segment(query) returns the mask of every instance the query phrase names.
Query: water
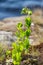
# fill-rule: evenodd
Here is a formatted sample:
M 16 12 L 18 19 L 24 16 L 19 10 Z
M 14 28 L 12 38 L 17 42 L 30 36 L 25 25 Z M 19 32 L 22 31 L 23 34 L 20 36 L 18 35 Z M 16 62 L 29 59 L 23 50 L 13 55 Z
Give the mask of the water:
M 21 9 L 24 7 L 32 7 L 30 8 L 37 7 L 43 7 L 43 0 L 0 0 L 0 19 L 7 18 L 5 17 L 10 17 L 19 16 L 21 14 L 19 14 Z

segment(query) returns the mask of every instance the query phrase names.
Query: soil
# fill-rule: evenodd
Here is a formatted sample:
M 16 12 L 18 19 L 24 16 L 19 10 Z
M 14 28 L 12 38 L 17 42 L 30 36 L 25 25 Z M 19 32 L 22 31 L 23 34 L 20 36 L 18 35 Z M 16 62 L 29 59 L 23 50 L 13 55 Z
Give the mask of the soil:
M 33 52 L 29 53 L 31 54 L 23 55 L 23 59 L 22 60 L 21 65 L 43 65 L 43 43 L 39 44 L 41 45 L 35 46 L 34 45 L 34 49 L 36 49 L 39 53 L 39 55 L 36 51 L 37 55 L 35 54 L 33 53 L 35 52 L 31 53 Z M 29 50 L 32 51 L 32 50 L 33 49 Z M 33 54 L 34 54 L 34 55 L 33 56 Z

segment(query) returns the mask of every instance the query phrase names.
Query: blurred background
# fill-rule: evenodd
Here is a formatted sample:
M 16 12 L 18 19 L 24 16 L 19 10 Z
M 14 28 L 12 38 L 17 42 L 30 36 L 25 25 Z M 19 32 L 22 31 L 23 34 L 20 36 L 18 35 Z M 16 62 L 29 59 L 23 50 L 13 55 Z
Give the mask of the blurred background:
M 33 10 L 34 8 L 38 8 L 43 9 L 43 0 L 0 0 L 0 19 L 2 19 L 8 17 L 20 16 L 21 9 L 24 7 L 28 7 Z

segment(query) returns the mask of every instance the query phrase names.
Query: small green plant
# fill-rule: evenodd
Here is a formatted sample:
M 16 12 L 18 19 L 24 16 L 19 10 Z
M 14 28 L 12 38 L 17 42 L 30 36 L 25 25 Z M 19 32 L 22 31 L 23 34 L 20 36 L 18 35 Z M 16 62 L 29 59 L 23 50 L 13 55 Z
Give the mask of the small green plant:
M 30 30 L 31 22 L 32 22 L 30 17 L 26 17 L 25 20 L 25 24 L 21 24 L 23 23 L 21 22 L 17 24 L 17 29 L 18 29 L 16 33 L 17 39 L 16 41 L 12 43 L 12 49 L 11 53 L 12 53 L 13 64 L 16 65 L 20 65 L 20 63 L 22 59 L 22 54 L 24 51 L 24 54 L 28 52 L 28 48 L 30 47 L 29 37 L 31 33 L 31 28 Z M 32 14 L 32 10 L 31 12 L 28 8 L 23 8 L 22 11 L 23 14 L 27 14 L 31 15 Z M 25 28 L 27 29 L 23 30 L 23 26 L 27 27 Z M 10 53 L 9 51 L 8 54 Z

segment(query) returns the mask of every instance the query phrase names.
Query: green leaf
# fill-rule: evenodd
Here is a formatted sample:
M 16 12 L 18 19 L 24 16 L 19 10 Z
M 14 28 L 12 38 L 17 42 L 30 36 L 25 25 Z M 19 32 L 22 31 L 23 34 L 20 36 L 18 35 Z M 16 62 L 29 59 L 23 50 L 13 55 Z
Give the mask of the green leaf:
M 19 34 L 17 30 L 16 35 L 18 37 L 20 37 L 20 32 Z
M 26 25 L 28 28 L 31 26 L 31 19 L 32 18 L 28 17 L 25 19 Z
M 29 30 L 28 28 L 25 32 L 25 34 L 27 37 L 30 36 L 31 32 L 30 28 Z
M 15 59 L 15 52 L 14 54 L 15 50 L 12 54 L 12 59 Z
M 23 24 L 21 22 L 17 24 L 18 29 L 19 28 L 23 26 Z
M 20 62 L 21 60 L 21 54 L 22 53 L 18 52 L 16 54 L 16 60 Z
M 15 50 L 17 48 L 17 44 L 14 42 L 13 41 L 12 46 Z
M 16 65 L 20 65 L 20 62 L 14 61 L 13 60 L 13 64 Z
M 23 7 L 21 14 L 28 14 L 29 9 L 25 7 L 24 9 Z
M 7 50 L 6 53 L 6 55 L 8 55 L 12 52 L 8 50 Z
M 20 33 L 20 37 L 24 37 L 25 35 L 24 31 L 21 31 Z
M 12 62 L 14 63 L 12 64 L 17 65 L 17 62 L 15 61 Z
M 24 48 L 23 45 L 20 45 L 20 51 L 23 51 Z
M 27 12 L 29 13 L 27 14 L 32 15 L 32 11 L 31 10 Z
M 24 46 L 25 50 L 29 48 L 29 45 L 30 47 L 29 41 L 27 37 L 24 41 Z

